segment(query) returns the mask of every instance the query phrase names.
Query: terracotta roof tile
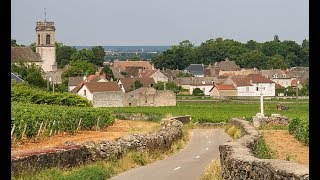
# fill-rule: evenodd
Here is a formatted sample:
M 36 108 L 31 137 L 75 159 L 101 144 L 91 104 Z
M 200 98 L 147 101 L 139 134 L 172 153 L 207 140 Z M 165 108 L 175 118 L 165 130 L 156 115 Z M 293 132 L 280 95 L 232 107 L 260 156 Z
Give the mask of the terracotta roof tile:
M 252 83 L 274 83 L 274 82 L 260 74 L 250 74 L 246 76 L 249 77 L 252 79 Z
M 11 47 L 11 62 L 23 61 L 30 62 L 42 62 L 42 61 L 39 54 L 32 51 L 33 50 L 29 47 Z
M 247 77 L 232 77 L 231 79 L 235 84 L 237 86 L 252 86 L 250 82 L 251 80 L 251 78 Z
M 236 90 L 236 88 L 232 85 L 227 85 L 217 84 L 215 87 L 219 90 Z
M 143 70 L 145 71 L 141 72 L 139 76 L 140 76 L 144 78 L 148 78 L 154 74 L 154 73 L 158 71 L 159 70 Z
M 120 87 L 118 85 L 115 81 L 111 82 L 85 82 L 84 85 L 88 88 L 91 93 L 96 92 L 114 91 L 121 91 Z
M 126 71 L 127 67 L 142 67 L 146 69 L 151 69 L 153 68 L 149 61 L 114 61 L 113 66 L 113 67 L 117 69 L 119 68 L 125 71 Z

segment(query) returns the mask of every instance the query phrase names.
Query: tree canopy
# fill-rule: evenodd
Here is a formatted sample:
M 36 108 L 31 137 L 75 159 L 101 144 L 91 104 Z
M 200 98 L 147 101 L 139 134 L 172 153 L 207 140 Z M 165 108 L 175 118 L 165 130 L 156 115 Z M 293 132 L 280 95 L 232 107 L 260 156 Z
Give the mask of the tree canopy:
M 176 45 L 171 46 L 171 48 L 152 58 L 152 61 L 156 68 L 183 69 L 192 63 L 195 64 L 207 64 L 205 65 L 213 64 L 221 61 L 228 57 L 229 59 L 234 61 L 243 68 L 251 68 L 255 67 L 259 69 L 264 68 L 284 68 L 298 66 L 309 66 L 309 40 L 305 39 L 301 45 L 294 41 L 286 40 L 282 41 L 276 34 L 273 39 L 273 40 L 260 43 L 253 40 L 249 40 L 245 44 L 231 39 L 215 38 L 217 39 L 210 39 L 204 42 L 199 46 L 195 46 L 189 40 L 185 40 Z

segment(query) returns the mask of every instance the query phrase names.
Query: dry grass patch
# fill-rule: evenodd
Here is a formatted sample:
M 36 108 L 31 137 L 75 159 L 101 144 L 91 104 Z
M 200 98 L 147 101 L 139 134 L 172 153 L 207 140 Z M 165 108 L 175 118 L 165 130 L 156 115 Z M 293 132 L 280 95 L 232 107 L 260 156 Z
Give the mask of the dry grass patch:
M 212 160 L 205 169 L 204 173 L 200 178 L 200 180 L 222 180 L 221 168 L 220 161 L 218 160 Z
M 309 147 L 305 145 L 299 141 L 294 137 L 294 135 L 289 134 L 288 130 L 260 130 L 260 132 L 263 132 L 265 140 L 268 145 L 275 153 L 276 158 L 279 159 L 286 160 L 306 165 L 309 165 Z
M 241 129 L 240 129 L 233 125 L 228 125 L 227 127 L 226 125 L 225 132 L 227 132 L 230 136 L 231 137 L 235 140 L 241 137 L 242 135 Z

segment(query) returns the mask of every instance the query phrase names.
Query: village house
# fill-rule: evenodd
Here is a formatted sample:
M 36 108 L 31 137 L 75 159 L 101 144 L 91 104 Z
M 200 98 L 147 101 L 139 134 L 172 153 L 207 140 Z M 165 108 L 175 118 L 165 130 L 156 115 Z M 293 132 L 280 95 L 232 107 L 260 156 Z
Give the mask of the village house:
M 161 73 L 164 74 L 167 78 L 168 76 L 168 80 L 172 81 L 173 80 L 176 78 L 178 77 L 176 76 L 180 73 L 184 73 L 183 72 L 182 70 L 178 70 L 177 68 L 177 70 L 163 69 L 162 68 Z
M 84 81 L 87 82 L 108 82 L 107 78 L 106 80 L 106 76 L 105 74 L 99 75 L 98 71 L 96 74 L 88 75 L 90 76 L 86 76 L 80 77 L 82 76 L 73 77 L 69 77 L 68 80 L 68 92 L 69 92 L 75 88 L 77 86 Z
M 92 102 L 94 107 L 116 107 L 123 106 L 123 102 L 122 102 L 124 94 L 118 85 L 115 81 L 111 82 L 88 82 L 84 81 L 77 86 L 77 87 L 70 91 L 70 93 L 78 94 L 79 95 L 86 98 L 90 101 Z
M 220 70 L 219 73 L 220 76 L 236 76 L 240 75 L 241 76 L 245 76 L 251 74 L 257 74 L 259 73 L 258 69 L 254 68 L 243 68 L 240 70 Z
M 118 85 L 123 92 L 127 92 L 137 89 L 133 86 L 135 81 L 140 81 L 140 82 L 143 86 L 141 87 L 154 87 L 152 86 L 156 83 L 155 82 L 153 78 L 123 78 L 119 79 L 117 83 L 118 83 Z
M 155 82 L 155 83 L 162 82 L 168 82 L 168 77 L 167 77 L 161 73 L 159 69 L 155 69 L 157 70 L 144 70 L 137 76 L 140 78 L 153 78 Z
M 193 74 L 196 77 L 204 77 L 204 71 L 206 67 L 205 68 L 204 64 L 190 64 L 189 66 L 184 69 L 184 72 Z
M 224 61 L 216 62 L 212 65 L 211 64 L 205 68 L 205 72 L 204 76 L 208 77 L 217 76 L 218 76 L 220 71 L 237 71 L 241 69 L 234 61 L 230 61 L 227 57 Z
M 126 69 L 129 67 L 142 67 L 144 69 L 149 70 L 153 70 L 154 68 L 154 66 L 148 61 L 121 61 L 117 60 L 113 62 L 113 66 L 116 70 L 120 72 L 124 72 L 128 70 Z
M 260 73 L 267 78 L 268 78 L 272 81 L 279 84 L 280 85 L 285 88 L 286 88 L 292 85 L 291 84 L 292 78 L 288 77 L 284 71 L 280 69 L 272 69 L 268 70 L 261 70 Z
M 208 92 L 210 92 L 210 96 L 221 97 L 237 96 L 237 89 L 232 85 L 215 84 L 215 86 Z
M 200 88 L 200 90 L 204 91 L 205 95 L 210 95 L 209 91 L 210 91 L 213 86 L 214 83 L 220 83 L 224 81 L 227 77 L 225 76 L 218 76 L 214 77 L 185 77 L 177 78 L 172 81 L 173 82 L 178 86 L 180 86 L 184 89 L 188 89 L 190 94 L 192 94 L 193 90 L 196 88 Z
M 262 92 L 263 97 L 264 96 L 275 96 L 275 83 L 269 79 L 265 77 L 260 74 L 250 74 L 246 76 L 233 76 L 228 78 L 223 84 L 228 85 L 233 85 L 237 90 L 237 96 L 260 96 Z

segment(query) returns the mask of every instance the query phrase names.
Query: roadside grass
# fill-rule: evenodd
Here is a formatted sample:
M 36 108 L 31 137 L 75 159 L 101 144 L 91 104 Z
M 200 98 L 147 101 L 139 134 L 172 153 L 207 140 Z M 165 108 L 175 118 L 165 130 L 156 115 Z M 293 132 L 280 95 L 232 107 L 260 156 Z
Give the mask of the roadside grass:
M 232 140 L 236 140 L 238 139 L 242 136 L 242 132 L 241 129 L 236 127 L 236 126 L 230 124 L 226 126 L 225 131 L 227 133 L 234 139 Z
M 220 161 L 218 160 L 212 160 L 207 166 L 204 171 L 204 173 L 200 178 L 200 180 L 222 180 L 221 168 Z
M 170 148 L 166 150 L 160 149 L 149 151 L 130 151 L 126 153 L 119 159 L 113 159 L 106 161 L 98 161 L 93 163 L 87 164 L 82 165 L 78 167 L 61 169 L 57 168 L 52 168 L 44 170 L 37 172 L 31 172 L 23 173 L 18 175 L 12 176 L 12 180 L 34 180 L 32 179 L 43 180 L 51 179 L 60 180 L 78 180 L 82 179 L 99 180 L 107 179 L 120 173 L 136 167 L 143 166 L 156 161 L 163 159 L 176 153 L 180 150 L 185 147 L 188 142 L 190 138 L 190 131 L 194 126 L 191 124 L 185 124 L 182 129 L 182 137 L 178 140 L 172 144 Z
M 262 159 L 274 159 L 275 157 L 275 152 L 271 150 L 271 149 L 266 142 L 263 136 L 263 133 L 258 140 L 253 148 L 253 153 L 255 157 Z

